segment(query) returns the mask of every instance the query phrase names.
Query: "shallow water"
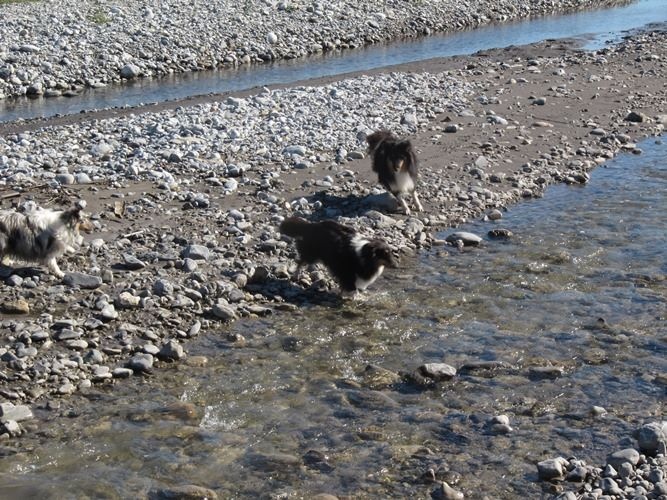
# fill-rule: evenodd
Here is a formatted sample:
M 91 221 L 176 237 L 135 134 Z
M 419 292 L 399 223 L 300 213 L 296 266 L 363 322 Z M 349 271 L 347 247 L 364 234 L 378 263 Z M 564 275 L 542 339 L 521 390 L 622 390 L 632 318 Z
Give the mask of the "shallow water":
M 587 37 L 586 49 L 595 49 L 618 39 L 622 32 L 643 27 L 651 23 L 667 23 L 667 11 L 663 0 L 640 0 L 627 6 L 607 9 L 586 11 L 567 15 L 551 16 L 509 23 L 489 25 L 468 31 L 438 35 L 374 46 L 357 50 L 340 52 L 302 59 L 221 71 L 205 71 L 155 79 L 143 79 L 127 85 L 85 90 L 76 98 L 61 97 L 57 98 L 19 99 L 0 100 L 0 122 L 75 113 L 85 110 L 119 107 L 171 100 L 204 94 L 243 90 L 264 85 L 285 83 L 370 69 L 440 57 L 471 54 L 480 50 L 533 43 L 543 40 L 571 37 Z
M 210 360 L 203 368 L 181 364 L 162 369 L 158 377 L 121 382 L 113 388 L 96 388 L 86 399 L 63 401 L 61 410 L 71 418 L 54 418 L 20 441 L 20 453 L 0 459 L 0 498 L 137 498 L 153 487 L 195 484 L 215 489 L 221 498 L 265 498 L 280 493 L 303 499 L 320 492 L 364 498 L 429 498 L 434 487 L 421 477 L 429 468 L 472 498 L 540 498 L 543 486 L 536 481 L 536 462 L 559 455 L 576 456 L 596 465 L 640 424 L 665 417 L 666 387 L 655 375 L 667 373 L 667 145 L 646 140 L 642 156 L 624 155 L 593 171 L 591 182 L 583 187 L 551 186 L 544 198 L 513 206 L 499 223 L 477 222 L 464 228 L 482 235 L 498 225 L 512 230 L 516 236 L 507 242 L 485 240 L 481 247 L 461 252 L 446 247 L 403 261 L 402 268 L 379 279 L 366 301 L 335 306 L 314 305 L 263 319 L 247 320 L 207 333 L 188 345 L 190 359 L 203 354 Z M 453 380 L 425 388 L 368 369 L 369 364 L 396 372 L 411 372 L 426 362 L 445 362 L 458 368 L 475 361 L 502 361 L 506 367 L 461 373 Z M 508 414 L 513 432 L 494 436 L 485 425 L 488 417 Z M 563 375 L 551 379 L 534 370 L 549 366 L 563 367 Z M 605 417 L 591 416 L 594 405 L 607 409 Z M 246 345 L 229 341 L 229 333 L 244 336 Z M 55 414 L 42 410 L 41 416 L 50 420 Z

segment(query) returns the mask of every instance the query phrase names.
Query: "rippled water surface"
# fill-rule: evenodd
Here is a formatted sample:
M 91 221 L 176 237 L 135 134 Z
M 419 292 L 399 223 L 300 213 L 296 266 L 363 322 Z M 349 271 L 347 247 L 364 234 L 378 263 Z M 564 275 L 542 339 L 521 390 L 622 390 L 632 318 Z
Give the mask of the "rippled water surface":
M 547 39 L 585 36 L 590 39 L 587 48 L 599 48 L 609 41 L 617 39 L 621 32 L 639 28 L 651 23 L 667 23 L 667 11 L 664 0 L 639 0 L 624 7 L 587 11 L 566 15 L 552 16 L 501 24 L 484 26 L 470 31 L 438 35 L 360 49 L 259 66 L 243 67 L 237 70 L 209 71 L 177 75 L 167 78 L 139 80 L 131 84 L 84 91 L 76 98 L 52 98 L 0 100 L 0 122 L 10 121 L 22 118 L 48 117 L 57 114 L 73 114 L 85 110 L 138 105 L 142 103 L 159 102 L 204 94 L 243 90 L 263 85 L 284 83 L 383 67 L 403 63 L 447 56 L 472 54 L 476 51 L 512 45 L 523 45 Z
M 428 498 L 433 488 L 422 476 L 429 468 L 472 498 L 539 498 L 543 488 L 536 480 L 536 462 L 562 454 L 598 463 L 641 423 L 664 417 L 667 364 L 667 145 L 646 141 L 643 156 L 625 155 L 594 171 L 586 187 L 551 187 L 544 198 L 512 207 L 500 223 L 477 222 L 465 228 L 481 234 L 498 225 L 511 229 L 516 237 L 506 242 L 486 240 L 481 247 L 465 252 L 443 248 L 403 262 L 403 268 L 380 279 L 366 301 L 335 306 L 316 305 L 258 320 L 245 320 L 209 333 L 188 344 L 190 360 L 204 354 L 209 362 L 204 366 L 182 363 L 161 370 L 158 376 L 121 382 L 112 389 L 100 387 L 75 405 L 67 418 L 52 419 L 20 441 L 21 452 L 0 459 L 0 498 L 135 498 L 152 488 L 193 484 L 215 489 L 222 498 L 258 498 L 280 493 L 306 498 L 320 492 L 364 498 Z M 398 380 L 395 373 L 411 372 L 426 362 L 445 362 L 458 368 L 477 361 L 502 361 L 504 368 L 462 372 L 453 380 L 426 387 Z M 498 414 L 508 414 L 513 431 L 506 436 L 489 433 L 485 421 Z M 562 366 L 563 374 L 552 379 L 535 369 Z M 607 409 L 605 417 L 591 416 L 594 405 Z M 247 342 L 231 342 L 229 334 L 242 335 Z M 65 400 L 61 411 L 73 402 Z

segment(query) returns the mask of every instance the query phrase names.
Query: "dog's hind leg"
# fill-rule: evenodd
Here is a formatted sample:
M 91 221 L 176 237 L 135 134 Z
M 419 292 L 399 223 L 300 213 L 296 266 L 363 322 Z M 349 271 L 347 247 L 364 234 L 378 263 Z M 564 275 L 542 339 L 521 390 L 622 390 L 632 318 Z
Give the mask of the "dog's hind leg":
M 423 211 L 423 207 L 421 204 L 416 190 L 415 189 L 412 193 L 412 196 L 415 204 L 419 212 L 421 212 Z

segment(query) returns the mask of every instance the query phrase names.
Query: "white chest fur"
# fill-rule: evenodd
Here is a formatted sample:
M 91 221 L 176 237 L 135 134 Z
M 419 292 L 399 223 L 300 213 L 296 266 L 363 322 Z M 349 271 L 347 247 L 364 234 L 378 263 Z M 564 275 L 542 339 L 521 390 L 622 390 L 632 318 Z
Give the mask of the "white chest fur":
M 368 278 L 364 278 L 357 276 L 355 283 L 357 290 L 364 290 L 374 282 L 382 273 L 384 269 L 384 266 L 380 266 L 377 270 L 373 275 Z M 351 241 L 351 243 L 357 255 L 361 256 L 362 251 L 363 247 L 370 242 L 357 234 Z
M 394 179 L 389 184 L 391 191 L 395 193 L 408 193 L 414 191 L 415 188 L 413 180 L 409 173 L 405 171 L 400 171 L 396 173 L 396 174 Z
M 355 285 L 358 290 L 364 290 L 374 282 L 382 273 L 385 267 L 381 265 L 375 273 L 370 277 L 366 279 L 359 277 L 356 278 Z

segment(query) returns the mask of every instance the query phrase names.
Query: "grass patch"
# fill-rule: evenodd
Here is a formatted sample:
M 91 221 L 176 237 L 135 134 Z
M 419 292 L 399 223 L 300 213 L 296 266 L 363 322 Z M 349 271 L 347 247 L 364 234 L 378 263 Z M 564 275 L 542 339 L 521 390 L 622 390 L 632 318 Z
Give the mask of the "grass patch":
M 101 10 L 97 10 L 91 14 L 89 18 L 91 22 L 98 24 L 105 24 L 109 22 L 110 20 L 108 16 L 103 12 Z

